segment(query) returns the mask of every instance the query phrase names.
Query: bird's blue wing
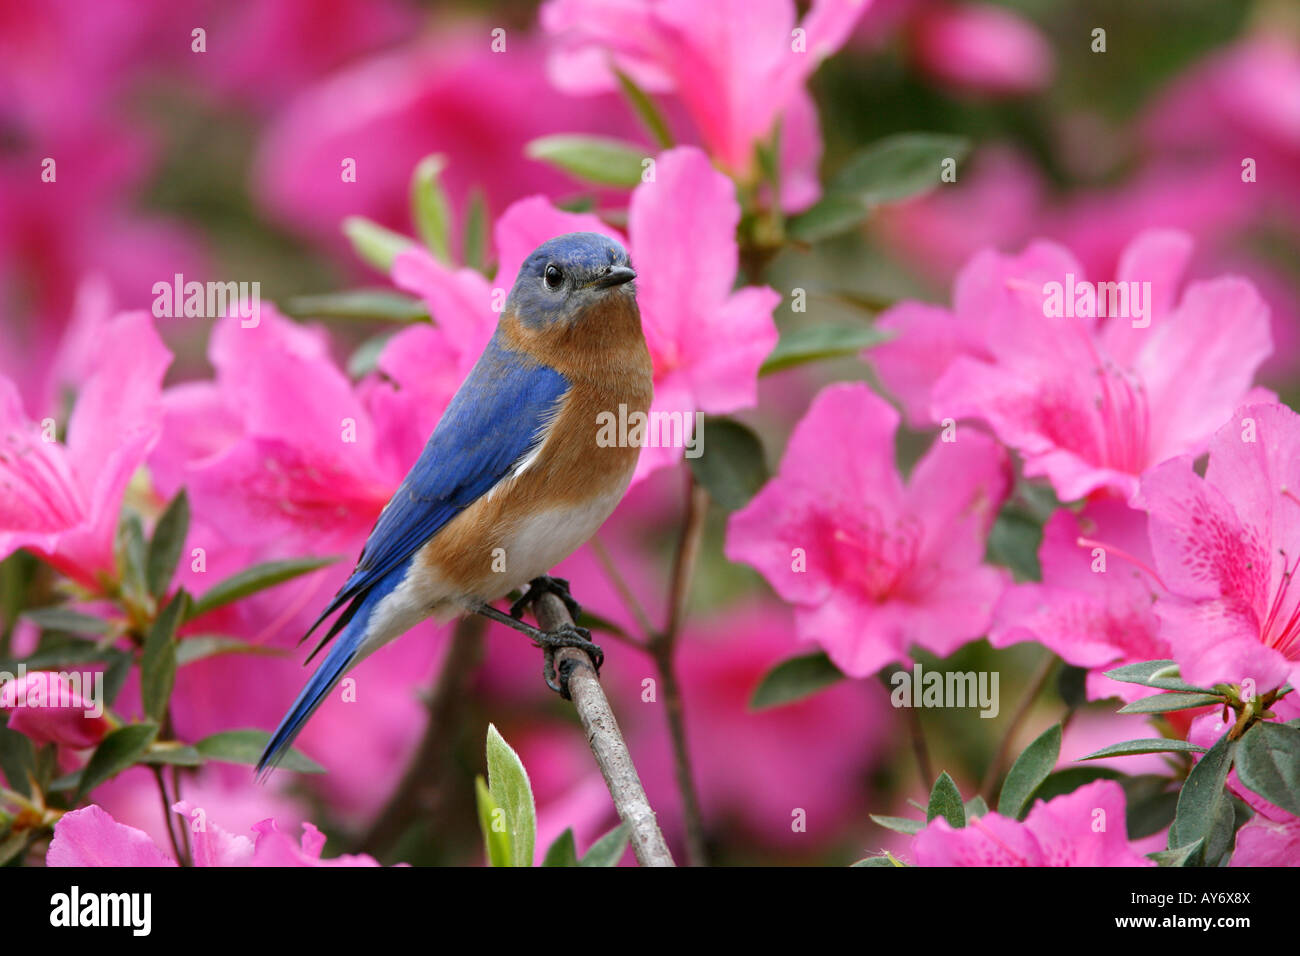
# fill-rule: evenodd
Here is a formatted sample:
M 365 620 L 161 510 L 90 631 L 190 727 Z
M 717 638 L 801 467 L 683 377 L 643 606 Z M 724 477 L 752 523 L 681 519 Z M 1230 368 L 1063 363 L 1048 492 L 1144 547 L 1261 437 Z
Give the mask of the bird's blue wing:
M 377 520 L 351 576 L 306 635 L 332 613 L 350 602 L 312 656 L 345 626 L 370 588 L 407 559 L 455 516 L 498 483 L 533 449 L 558 411 L 558 403 L 570 386 L 563 374 L 503 348 L 493 339 L 454 397 L 418 459 Z

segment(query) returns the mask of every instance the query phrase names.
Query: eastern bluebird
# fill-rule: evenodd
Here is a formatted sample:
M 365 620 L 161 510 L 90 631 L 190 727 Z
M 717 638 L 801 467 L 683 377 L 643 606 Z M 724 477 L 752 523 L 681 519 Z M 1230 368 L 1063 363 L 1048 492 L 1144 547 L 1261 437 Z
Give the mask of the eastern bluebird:
M 303 639 L 334 612 L 343 609 L 311 656 L 337 639 L 276 730 L 258 764 L 259 774 L 274 766 L 343 675 L 372 652 L 432 615 L 441 622 L 476 612 L 530 634 L 542 647 L 583 646 L 601 660 L 585 629 L 570 626 L 548 634 L 514 619 L 522 613 L 522 600 L 507 615 L 489 604 L 522 586 L 555 590 L 576 610 L 564 584 L 545 573 L 586 541 L 615 509 L 631 481 L 640 449 L 596 441 L 598 415 L 621 406 L 647 413 L 653 395 L 652 367 L 641 325 L 628 255 L 620 243 L 597 233 L 571 233 L 543 243 L 522 264 L 494 334 L 434 430 L 421 455 L 381 513 L 351 575 Z

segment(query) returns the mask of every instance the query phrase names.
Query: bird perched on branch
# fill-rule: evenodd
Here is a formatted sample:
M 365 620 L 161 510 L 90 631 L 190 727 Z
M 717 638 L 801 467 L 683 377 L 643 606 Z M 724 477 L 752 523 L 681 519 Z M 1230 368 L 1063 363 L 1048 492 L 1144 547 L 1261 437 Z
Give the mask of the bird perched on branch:
M 549 570 L 584 543 L 615 509 L 631 481 L 640 449 L 597 441 L 598 415 L 620 410 L 647 412 L 652 398 L 652 366 L 642 330 L 628 254 L 618 242 L 597 233 L 571 233 L 543 243 L 523 262 L 493 337 L 448 406 L 420 456 L 378 518 L 352 574 L 307 633 L 308 637 L 332 612 L 341 611 L 311 656 L 335 641 L 269 741 L 257 767 L 260 774 L 274 767 L 308 720 L 347 671 L 371 653 L 429 616 L 444 621 L 475 612 L 524 632 L 546 651 L 546 682 L 567 697 L 563 679 L 554 674 L 553 653 L 560 646 L 586 648 L 598 666 L 603 656 L 584 628 L 568 625 L 548 633 L 519 621 L 526 602 L 542 588 L 558 594 L 578 614 L 566 582 L 546 576 Z M 490 603 L 527 585 L 528 591 L 506 614 Z

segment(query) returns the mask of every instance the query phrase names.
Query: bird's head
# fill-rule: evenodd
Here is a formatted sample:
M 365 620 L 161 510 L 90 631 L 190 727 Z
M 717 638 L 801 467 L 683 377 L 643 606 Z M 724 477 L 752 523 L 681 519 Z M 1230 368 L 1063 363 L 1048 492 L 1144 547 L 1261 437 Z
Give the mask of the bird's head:
M 568 324 L 610 296 L 634 297 L 634 287 L 629 283 L 637 276 L 630 266 L 628 253 L 618 241 L 597 233 L 583 232 L 560 235 L 540 245 L 522 264 L 506 304 L 525 326 L 538 329 L 558 324 Z

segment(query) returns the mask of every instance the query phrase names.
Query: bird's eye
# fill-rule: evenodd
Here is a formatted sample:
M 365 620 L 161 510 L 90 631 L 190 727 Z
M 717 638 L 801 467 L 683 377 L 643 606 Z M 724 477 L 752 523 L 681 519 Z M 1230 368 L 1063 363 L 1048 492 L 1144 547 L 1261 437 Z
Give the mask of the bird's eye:
M 546 266 L 544 277 L 544 282 L 548 289 L 554 290 L 559 288 L 563 281 L 563 274 L 559 268 L 552 264 Z

